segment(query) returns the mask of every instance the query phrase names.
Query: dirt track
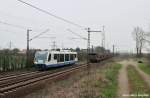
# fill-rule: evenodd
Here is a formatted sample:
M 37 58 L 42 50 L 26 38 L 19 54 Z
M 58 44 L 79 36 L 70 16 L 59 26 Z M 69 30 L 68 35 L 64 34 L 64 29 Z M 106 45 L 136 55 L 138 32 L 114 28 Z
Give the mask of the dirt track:
M 123 65 L 119 73 L 118 80 L 119 84 L 118 97 L 119 98 L 129 98 L 126 96 L 122 96 L 127 94 L 129 94 L 129 90 L 130 90 L 128 82 L 127 69 L 126 69 L 128 65 L 131 65 L 135 67 L 135 68 L 139 73 L 143 79 L 148 85 L 150 88 L 150 75 L 149 75 L 145 73 L 140 69 L 139 68 L 137 65 L 139 64 L 135 61 L 131 59 L 129 60 L 124 60 L 120 62 L 119 63 Z
M 128 82 L 127 71 L 128 61 L 124 60 L 126 61 L 122 61 L 118 63 L 122 64 L 122 67 L 119 72 L 118 80 L 119 84 L 118 83 L 119 87 L 118 94 L 118 98 L 124 98 L 124 95 L 128 95 L 129 93 L 129 87 Z M 126 98 L 128 98 L 127 96 Z
M 149 75 L 145 73 L 137 66 L 138 64 L 138 63 L 132 60 L 130 60 L 130 62 L 136 69 L 142 77 L 149 87 L 150 87 L 150 75 Z

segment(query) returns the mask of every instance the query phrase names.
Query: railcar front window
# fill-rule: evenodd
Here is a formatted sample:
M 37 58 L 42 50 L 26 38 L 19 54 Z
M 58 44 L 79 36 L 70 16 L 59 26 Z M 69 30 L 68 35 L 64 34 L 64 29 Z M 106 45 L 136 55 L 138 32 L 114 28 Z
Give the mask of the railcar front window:
M 37 52 L 35 55 L 35 59 L 38 60 L 44 60 L 44 62 L 47 58 L 48 52 Z

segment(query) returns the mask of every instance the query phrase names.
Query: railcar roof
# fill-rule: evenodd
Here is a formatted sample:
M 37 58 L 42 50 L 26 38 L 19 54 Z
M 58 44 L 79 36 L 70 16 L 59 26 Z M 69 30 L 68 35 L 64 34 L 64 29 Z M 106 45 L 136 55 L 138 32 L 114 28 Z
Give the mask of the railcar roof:
M 48 51 L 51 53 L 63 53 L 68 54 L 66 53 L 72 54 L 76 54 L 77 52 L 65 51 Z
M 77 52 L 67 51 L 59 51 L 49 50 L 44 52 L 54 53 L 63 53 L 68 54 L 66 53 L 71 54 L 77 54 Z M 44 51 L 37 51 L 39 52 L 43 52 Z

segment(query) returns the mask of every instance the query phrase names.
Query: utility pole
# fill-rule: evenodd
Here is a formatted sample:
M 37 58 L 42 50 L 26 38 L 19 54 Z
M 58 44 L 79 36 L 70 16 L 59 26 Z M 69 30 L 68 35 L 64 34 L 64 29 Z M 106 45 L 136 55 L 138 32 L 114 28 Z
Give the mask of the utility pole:
M 90 28 L 88 28 L 88 34 L 87 47 L 87 55 L 89 55 L 90 51 Z M 88 58 L 87 59 L 87 63 L 89 63 L 89 56 L 87 56 Z
M 105 26 L 103 26 L 102 39 L 102 46 L 105 50 Z
M 27 58 L 26 63 L 27 68 L 29 65 L 29 56 L 30 58 L 29 54 L 30 56 L 29 49 L 29 43 L 30 39 L 29 36 L 29 32 L 33 30 L 29 30 L 28 28 L 27 33 L 27 44 L 26 57 L 27 57 L 26 60 Z
M 115 50 L 116 49 L 115 53 L 117 56 L 117 51 L 118 51 L 116 46 Z
M 92 53 L 94 53 L 94 48 L 92 44 Z
M 113 45 L 113 56 L 115 52 L 115 45 Z
M 90 33 L 93 32 L 103 32 L 101 31 L 93 31 L 89 29 L 91 28 L 88 28 L 88 32 L 87 30 L 88 34 L 87 45 L 87 66 L 89 66 L 89 59 L 90 47 Z
M 12 42 L 10 41 L 9 48 L 11 51 L 12 46 Z

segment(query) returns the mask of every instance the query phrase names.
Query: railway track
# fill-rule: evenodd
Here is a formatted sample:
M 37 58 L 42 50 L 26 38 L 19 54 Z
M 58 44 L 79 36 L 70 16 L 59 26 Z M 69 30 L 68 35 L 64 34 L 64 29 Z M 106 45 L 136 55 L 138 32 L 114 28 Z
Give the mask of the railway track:
M 35 71 L 24 71 L 22 72 L 15 72 L 5 73 L 1 73 L 0 75 L 0 79 L 12 76 L 16 76 L 22 74 L 34 72 Z
M 1 78 L 0 79 L 0 83 L 1 85 L 1 81 L 12 79 L 14 79 L 18 77 L 26 76 L 32 74 L 40 72 L 38 71 L 35 71 L 31 72 L 25 72 L 18 74 L 20 73 L 16 74 L 6 75 Z
M 11 78 L 15 76 L 7 77 L 5 77 L 9 79 L 2 79 L 0 82 L 0 98 L 10 98 L 11 95 L 11 98 L 16 98 L 21 94 L 22 96 L 22 92 L 26 89 L 28 89 L 29 90 L 28 94 L 30 91 L 30 89 L 29 88 L 33 89 L 33 88 L 38 86 L 39 85 L 43 85 L 41 84 L 45 82 L 43 81 L 58 79 L 58 78 L 62 78 L 62 77 L 75 71 L 80 69 L 81 68 L 85 68 L 86 66 L 86 64 L 82 64 L 82 65 L 71 66 L 64 68 L 60 70 L 50 71 L 45 71 L 32 74 L 25 75 L 19 76 L 21 77 L 16 76 L 15 78 Z
M 5 73 L 1 73 L 0 76 L 0 81 L 4 79 L 8 79 L 17 77 L 18 75 L 18 77 L 21 76 L 27 75 L 30 74 L 37 72 L 40 72 L 38 71 L 32 70 L 34 71 L 29 71 L 19 72 L 15 72 Z M 83 63 L 77 63 L 80 64 L 85 64 Z M 52 68 L 52 70 L 53 70 L 53 69 Z
M 52 74 L 50 73 L 58 72 L 65 69 L 66 68 L 73 67 L 71 66 L 67 66 L 69 67 L 64 67 L 60 69 L 56 69 L 51 71 L 44 71 L 42 72 L 38 71 L 27 73 L 21 74 L 16 76 L 12 76 L 3 78 L 0 79 L 0 88 L 2 88 L 6 86 L 7 86 L 21 82 L 36 78 L 41 77 L 45 75 Z

